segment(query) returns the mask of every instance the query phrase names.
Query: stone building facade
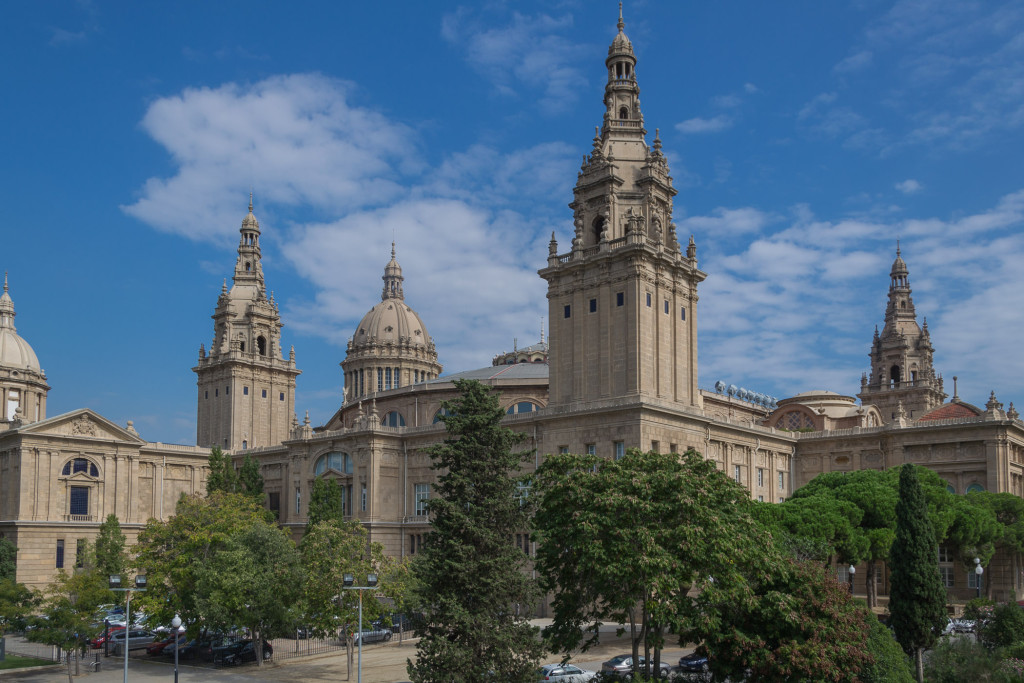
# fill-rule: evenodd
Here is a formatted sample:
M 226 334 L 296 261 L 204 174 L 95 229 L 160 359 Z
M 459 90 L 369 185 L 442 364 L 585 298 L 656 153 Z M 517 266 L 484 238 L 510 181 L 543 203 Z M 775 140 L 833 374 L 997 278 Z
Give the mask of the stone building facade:
M 382 296 L 356 326 L 341 364 L 345 387 L 338 410 L 320 427 L 298 419 L 293 398 L 298 371 L 293 350 L 284 358 L 279 311 L 263 280 L 259 224 L 250 206 L 243 222 L 231 289 L 225 283 L 214 310 L 214 338 L 209 350 L 201 345 L 197 366 L 197 447 L 146 443 L 131 426 L 118 427 L 88 409 L 46 418 L 47 379 L 29 345 L 13 331 L 13 305 L 5 287 L 0 300 L 0 385 L 8 406 L 0 423 L 0 532 L 20 546 L 18 579 L 36 586 L 47 582 L 59 566 L 69 567 L 79 539 L 92 539 L 105 514 L 116 513 L 131 541 L 147 518 L 167 518 L 180 494 L 204 491 L 209 446 L 220 445 L 237 460 L 251 453 L 261 464 L 268 506 L 298 539 L 306 522 L 312 485 L 318 477 L 336 480 L 344 493 L 346 516 L 361 523 L 396 558 L 417 553 L 430 527 L 425 508 L 435 478 L 425 449 L 446 437 L 439 415 L 458 378 L 476 379 L 498 391 L 508 426 L 524 435 L 524 447 L 534 452 L 529 472 L 549 453 L 584 451 L 615 459 L 632 447 L 670 453 L 695 448 L 762 501 L 779 503 L 818 473 L 919 463 L 937 471 L 957 494 L 979 489 L 1024 495 L 1024 426 L 1012 405 L 1006 410 L 993 395 L 983 410 L 944 393 L 926 324 L 918 326 L 910 288 L 909 269 L 899 250 L 891 272 L 884 328 L 870 342 L 870 367 L 857 398 L 817 388 L 779 401 L 719 382 L 713 390 L 700 388 L 698 368 L 698 288 L 707 275 L 700 269 L 694 237 L 681 244 L 673 218 L 674 187 L 657 132 L 650 145 L 640 104 L 636 56 L 621 19 L 607 55 L 602 120 L 578 174 L 570 205 L 575 229 L 570 246 L 561 254 L 554 236 L 538 273 L 548 284 L 548 339 L 496 355 L 491 366 L 444 375 L 425 323 L 410 304 L 418 297 L 414 282 L 407 289 L 394 247 L 384 268 Z M 1019 558 L 997 558 L 990 569 L 994 595 L 1008 597 L 1022 588 Z M 954 596 L 969 596 L 969 580 L 956 569 L 949 584 Z M 530 551 L 524 534 L 514 541 Z

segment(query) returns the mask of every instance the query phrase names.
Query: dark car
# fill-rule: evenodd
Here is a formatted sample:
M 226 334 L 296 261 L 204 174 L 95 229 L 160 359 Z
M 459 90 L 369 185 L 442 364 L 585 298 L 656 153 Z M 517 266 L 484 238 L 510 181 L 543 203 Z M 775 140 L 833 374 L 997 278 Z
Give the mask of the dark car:
M 708 655 L 696 651 L 680 658 L 678 665 L 681 671 L 686 672 L 697 672 L 701 673 L 709 671 Z
M 631 680 L 633 669 L 633 659 L 631 654 L 623 654 L 612 658 L 602 664 L 601 673 L 606 675 L 603 677 L 608 679 L 609 675 L 621 677 L 624 680 Z M 668 677 L 671 671 L 671 667 L 665 662 L 660 662 L 660 668 L 662 677 Z M 642 673 L 644 670 L 645 660 L 643 656 L 637 658 L 638 670 Z M 651 666 L 653 670 L 653 662 Z
M 237 665 L 247 661 L 256 661 L 256 657 L 254 641 L 248 639 L 241 640 L 221 648 L 214 649 L 214 662 L 229 665 Z M 264 661 L 271 659 L 273 655 L 273 646 L 268 642 L 263 640 L 262 647 L 262 655 Z
M 166 648 L 174 643 L 175 638 L 173 635 L 162 640 L 155 641 L 146 647 L 146 651 L 148 655 L 154 656 L 162 654 Z M 180 642 L 184 643 L 186 639 L 184 633 L 178 635 Z M 173 653 L 173 649 L 169 652 Z

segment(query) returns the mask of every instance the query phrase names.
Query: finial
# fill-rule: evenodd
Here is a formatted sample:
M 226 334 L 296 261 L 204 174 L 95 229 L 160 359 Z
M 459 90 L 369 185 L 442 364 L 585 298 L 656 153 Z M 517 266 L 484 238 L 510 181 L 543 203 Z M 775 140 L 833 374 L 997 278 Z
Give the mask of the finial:
M 392 259 L 395 259 L 396 254 L 395 249 L 395 242 L 393 239 L 391 247 L 391 255 Z
M 250 193 L 250 197 L 249 204 L 248 208 L 250 214 L 253 210 L 253 193 L 251 188 Z
M 900 240 L 901 239 L 897 238 L 897 257 L 901 256 Z
M 308 426 L 310 423 L 309 413 L 308 408 L 305 412 L 304 425 Z
M 953 378 L 954 382 L 954 391 L 953 400 L 959 400 L 957 386 L 958 377 L 954 376 Z
M 222 285 L 222 294 L 227 294 L 226 278 L 224 278 Z
M 5 293 L 8 292 L 8 273 L 5 269 L 4 280 L 4 284 L 3 289 Z
M 541 326 L 540 339 L 540 343 L 543 344 L 545 343 L 544 322 L 544 319 L 545 318 L 541 317 Z
M 623 11 L 623 3 L 619 1 L 619 16 L 617 26 L 619 33 L 623 32 L 624 28 Z

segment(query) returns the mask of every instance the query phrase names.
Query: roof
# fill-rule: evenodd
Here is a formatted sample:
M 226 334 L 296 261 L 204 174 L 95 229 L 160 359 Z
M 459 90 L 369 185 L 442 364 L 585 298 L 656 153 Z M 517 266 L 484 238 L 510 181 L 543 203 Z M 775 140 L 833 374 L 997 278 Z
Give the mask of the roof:
M 428 384 L 447 383 L 458 379 L 462 379 L 483 381 L 487 380 L 520 379 L 547 380 L 549 373 L 549 367 L 547 363 L 520 363 L 509 365 L 489 366 L 482 368 L 449 374 L 426 382 Z
M 948 403 L 944 404 L 921 417 L 917 420 L 918 422 L 980 416 L 983 412 L 977 407 L 958 399 L 954 399 Z

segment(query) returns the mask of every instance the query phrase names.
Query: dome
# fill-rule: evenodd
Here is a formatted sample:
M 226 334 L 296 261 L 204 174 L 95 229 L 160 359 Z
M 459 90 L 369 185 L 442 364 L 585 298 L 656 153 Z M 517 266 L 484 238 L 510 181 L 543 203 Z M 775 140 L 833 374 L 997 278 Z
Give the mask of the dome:
M 7 368 L 14 368 L 32 371 L 36 373 L 43 374 L 36 354 L 28 343 L 17 334 L 14 324 L 15 311 L 13 302 L 9 294 L 6 274 L 2 292 L 0 296 L 0 366 Z
M 898 275 L 908 275 L 909 271 L 906 263 L 901 256 L 901 250 L 898 245 L 897 250 L 897 255 L 891 269 L 891 276 L 895 277 Z
M 244 218 L 242 224 L 242 230 L 250 230 L 259 231 L 259 223 L 253 213 L 253 209 L 252 194 L 250 194 L 250 200 L 248 208 L 248 213 Z
M 624 33 L 624 22 L 622 14 L 622 6 L 620 2 L 619 13 L 619 20 L 617 26 L 618 32 L 609 48 L 609 56 L 626 54 L 633 55 L 633 50 L 631 42 Z
M 432 346 L 432 341 L 419 315 L 400 299 L 388 298 L 373 307 L 361 320 L 352 339 L 352 347 L 358 347 L 368 344 L 396 344 L 428 347 Z

